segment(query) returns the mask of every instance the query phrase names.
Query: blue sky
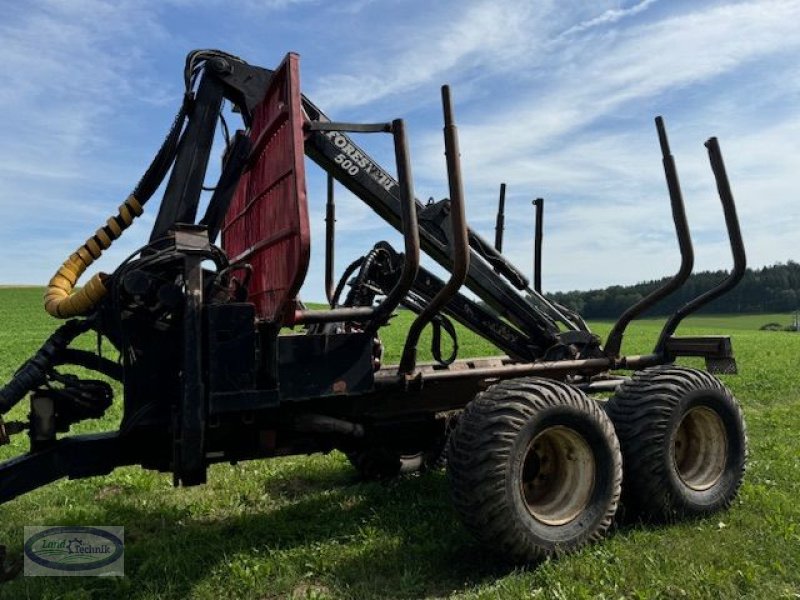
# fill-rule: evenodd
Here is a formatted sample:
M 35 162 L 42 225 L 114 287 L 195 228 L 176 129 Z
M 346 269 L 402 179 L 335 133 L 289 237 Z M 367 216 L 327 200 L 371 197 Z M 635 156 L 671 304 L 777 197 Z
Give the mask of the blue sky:
M 104 221 L 133 188 L 165 135 L 181 98 L 184 54 L 194 48 L 221 48 L 267 68 L 276 66 L 288 50 L 300 53 L 303 91 L 334 119 L 366 122 L 405 117 L 409 129 L 417 197 L 447 195 L 442 145 L 439 85 L 451 84 L 461 136 L 468 218 L 475 229 L 492 240 L 499 182 L 508 182 L 505 253 L 527 273 L 531 268 L 532 197 L 546 197 L 545 289 L 562 290 L 631 283 L 669 274 L 677 268 L 678 258 L 653 121 L 655 114 L 664 114 L 680 172 L 700 270 L 730 267 L 720 207 L 702 143 L 711 135 L 719 136 L 738 205 L 751 266 L 800 259 L 800 68 L 800 0 L 742 2 L 635 0 L 623 2 L 539 1 L 535 2 L 479 1 L 166 0 L 150 1 L 59 0 L 20 2 L 0 0 L 3 59 L 0 63 L 0 244 L 3 254 L 0 283 L 44 284 L 66 256 Z M 365 206 L 338 188 L 337 273 L 381 238 L 399 243 L 399 237 Z M 324 178 L 310 162 L 308 185 L 312 223 L 312 264 L 303 293 L 304 300 L 323 299 Z M 153 198 L 144 217 L 98 262 L 98 269 L 111 272 L 123 257 L 147 240 L 159 199 Z M 393 168 L 389 136 L 357 140 L 388 168 Z

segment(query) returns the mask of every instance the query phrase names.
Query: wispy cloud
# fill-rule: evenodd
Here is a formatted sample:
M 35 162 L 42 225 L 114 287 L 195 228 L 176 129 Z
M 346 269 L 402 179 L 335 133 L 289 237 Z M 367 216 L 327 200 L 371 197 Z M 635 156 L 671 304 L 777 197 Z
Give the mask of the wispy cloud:
M 484 168 L 495 159 L 503 163 L 509 156 L 549 145 L 623 107 L 637 103 L 636 110 L 649 106 L 651 99 L 661 94 L 675 94 L 693 84 L 709 85 L 713 78 L 731 72 L 772 53 L 789 54 L 800 48 L 800 31 L 793 25 L 800 16 L 800 3 L 792 1 L 777 1 L 714 7 L 631 28 L 609 39 L 595 40 L 584 48 L 579 58 L 564 62 L 554 56 L 548 69 L 550 82 L 545 93 L 535 95 L 519 94 L 523 101 L 499 102 L 494 114 L 502 115 L 462 127 L 465 141 L 482 146 L 490 155 L 482 154 Z M 510 128 L 509 123 L 524 125 Z
M 569 52 L 548 57 L 536 85 L 547 80 L 544 94 L 536 87 L 524 87 L 510 98 L 494 97 L 482 112 L 467 113 L 460 126 L 464 169 L 471 203 L 469 219 L 486 232 L 492 227 L 497 183 L 508 180 L 518 212 L 530 216 L 529 197 L 541 194 L 550 197 L 548 233 L 549 256 L 576 258 L 560 262 L 549 283 L 558 287 L 604 285 L 669 273 L 675 253 L 671 220 L 650 117 L 663 108 L 672 110 L 673 149 L 678 159 L 696 238 L 699 268 L 725 268 L 729 259 L 716 193 L 701 143 L 709 134 L 721 134 L 754 264 L 785 260 L 791 249 L 800 210 L 791 201 L 800 159 L 796 144 L 793 86 L 779 83 L 793 78 L 793 62 L 780 59 L 795 54 L 800 46 L 800 34 L 793 24 L 800 16 L 799 2 L 779 1 L 692 8 L 653 22 L 638 23 L 609 34 L 610 17 L 601 17 L 606 36 L 588 35 L 588 27 L 574 29 Z M 442 180 L 441 135 L 432 132 L 416 143 L 415 165 L 423 183 L 434 187 Z M 529 242 L 512 243 L 507 246 L 510 256 L 524 264 L 530 261 Z M 529 224 L 510 232 L 520 240 L 530 240 Z M 625 263 L 624 272 L 607 266 Z M 761 72 L 765 59 L 773 70 Z
M 148 84 L 148 79 L 132 76 L 132 66 L 141 60 L 143 49 L 133 42 L 141 36 L 156 38 L 164 34 L 159 25 L 135 2 L 110 3 L 98 0 L 83 0 L 79 2 L 40 2 L 0 24 L 0 36 L 4 41 L 3 77 L 4 85 L 0 91 L 0 106 L 5 114 L 12 116 L 5 125 L 5 134 L 0 142 L 0 161 L 7 171 L 18 163 L 53 173 L 56 177 L 89 175 L 76 166 L 79 159 L 107 143 L 108 120 L 119 118 L 116 108 Z
M 235 8 L 226 0 L 164 0 L 164 3 L 181 8 L 194 8 L 200 6 L 224 7 L 229 9 L 234 8 L 252 13 L 257 12 L 271 12 L 285 10 L 301 5 L 312 4 L 320 4 L 322 0 L 237 0 Z M 156 5 L 155 1 L 150 4 Z
M 571 35 L 583 32 L 587 30 L 601 26 L 613 24 L 625 18 L 639 14 L 659 0 L 642 0 L 642 1 L 628 8 L 615 8 L 607 10 L 599 15 L 586 20 L 570 27 L 565 31 L 559 35 L 557 39 L 565 38 Z
M 131 97 L 138 97 L 139 85 L 146 87 L 150 78 L 133 74 L 134 65 L 141 61 L 145 50 L 137 43 L 141 36 L 157 40 L 164 32 L 151 13 L 136 2 L 106 2 L 101 0 L 59 1 L 30 2 L 24 9 L 10 9 L 0 27 L 0 38 L 4 39 L 3 85 L 0 91 L 0 110 L 6 116 L 0 141 L 0 240 L 22 239 L 15 248 L 24 258 L 6 263 L 2 269 L 14 269 L 13 273 L 0 272 L 0 280 L 31 282 L 44 280 L 42 273 L 52 268 L 109 214 L 130 184 L 131 166 L 124 164 L 125 139 L 110 140 L 109 131 L 120 131 L 117 122 L 131 118 L 119 110 Z M 40 254 L 50 254 L 49 261 L 35 262 Z
M 556 21 L 556 2 L 519 3 L 506 0 L 486 0 L 465 4 L 454 11 L 452 6 L 447 6 L 436 12 L 428 6 L 425 20 L 403 28 L 402 35 L 388 43 L 392 51 L 390 55 L 370 55 L 350 65 L 349 71 L 324 77 L 314 85 L 314 96 L 320 104 L 330 110 L 363 106 L 401 91 L 408 94 L 427 82 L 440 83 L 443 77 L 464 71 L 477 73 L 481 69 L 492 69 L 504 66 L 524 52 L 531 51 L 546 38 L 543 34 L 551 26 L 548 21 Z

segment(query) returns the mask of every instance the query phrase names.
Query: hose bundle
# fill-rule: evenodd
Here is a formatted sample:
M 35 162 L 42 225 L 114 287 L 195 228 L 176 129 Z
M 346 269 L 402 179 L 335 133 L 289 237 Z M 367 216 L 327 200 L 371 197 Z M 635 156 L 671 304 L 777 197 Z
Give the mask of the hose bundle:
M 64 262 L 49 282 L 44 298 L 45 310 L 52 316 L 63 319 L 88 314 L 107 294 L 105 279 L 109 276 L 104 273 L 95 274 L 84 287 L 77 291 L 74 290 L 78 280 L 86 270 L 131 224 L 134 219 L 142 214 L 144 205 L 157 189 L 174 161 L 181 136 L 182 127 L 190 109 L 191 94 L 187 92 L 182 105 L 165 140 L 153 161 L 131 195 L 120 205 L 119 210 Z

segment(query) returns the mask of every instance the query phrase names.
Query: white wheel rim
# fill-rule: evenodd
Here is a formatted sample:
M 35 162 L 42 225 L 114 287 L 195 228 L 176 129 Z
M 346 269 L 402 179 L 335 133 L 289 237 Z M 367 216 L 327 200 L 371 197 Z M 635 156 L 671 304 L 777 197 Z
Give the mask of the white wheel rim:
M 727 437 L 724 425 L 718 413 L 704 406 L 699 406 L 691 409 L 684 415 L 676 431 L 673 442 L 673 459 L 676 470 L 681 480 L 690 488 L 697 491 L 703 491 L 709 489 L 719 481 L 724 471 L 727 458 Z
M 527 448 L 520 479 L 522 496 L 528 510 L 535 519 L 547 525 L 556 526 L 568 523 L 578 517 L 588 507 L 594 487 L 596 468 L 595 458 L 585 438 L 574 430 L 563 426 L 554 426 L 541 431 L 530 443 Z

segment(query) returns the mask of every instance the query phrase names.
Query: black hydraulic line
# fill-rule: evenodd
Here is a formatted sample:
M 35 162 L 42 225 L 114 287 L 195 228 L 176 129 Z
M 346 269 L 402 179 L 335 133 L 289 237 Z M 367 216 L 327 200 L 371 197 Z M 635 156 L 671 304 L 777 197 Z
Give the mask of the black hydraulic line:
M 77 349 L 67 348 L 58 355 L 54 361 L 55 365 L 60 365 L 64 364 L 75 365 L 91 370 L 96 371 L 118 381 L 122 381 L 124 374 L 124 370 L 121 364 L 104 357 L 98 355 L 93 352 Z
M 27 393 L 45 383 L 47 379 L 47 374 L 56 363 L 59 356 L 76 337 L 90 329 L 92 325 L 92 321 L 88 319 L 81 320 L 73 319 L 61 326 L 48 338 L 35 355 L 23 364 L 17 371 L 10 382 L 0 390 L 0 415 L 5 414 L 25 397 Z
M 224 88 L 220 80 L 206 73 L 202 78 L 189 115 L 189 122 L 181 138 L 174 165 L 150 238 L 150 242 L 162 238 L 177 223 L 194 223 L 216 128 L 215 124 L 219 114 L 224 94 Z
M 532 202 L 535 208 L 535 223 L 534 246 L 534 267 L 533 272 L 534 290 L 541 295 L 542 291 L 541 277 L 542 275 L 542 255 L 543 233 L 543 218 L 544 198 L 537 198 Z
M 327 175 L 327 190 L 326 213 L 325 221 L 326 227 L 325 256 L 325 289 L 328 302 L 331 308 L 334 308 L 334 293 L 335 289 L 334 276 L 335 218 L 334 178 L 329 172 Z
M 335 289 L 331 303 L 333 308 L 339 303 L 339 299 L 349 277 L 360 267 L 361 267 L 365 260 L 365 256 L 362 256 L 353 261 L 345 270 L 340 279 Z
M 431 321 L 432 330 L 431 341 L 431 354 L 434 360 L 439 364 L 446 367 L 457 359 L 459 347 L 457 333 L 453 324 L 444 314 L 438 314 L 433 317 Z M 402 305 L 409 309 L 418 315 L 423 311 L 430 299 L 417 294 L 416 291 L 412 291 L 402 299 Z M 450 356 L 445 359 L 442 356 L 441 349 L 442 329 L 450 336 L 452 343 L 452 348 Z
M 519 270 L 502 255 L 495 247 L 472 230 L 468 230 L 469 243 L 472 249 L 485 260 L 515 288 L 518 290 L 525 290 L 530 283 L 523 273 Z
M 392 122 L 401 206 L 401 228 L 404 238 L 404 259 L 400 276 L 397 282 L 381 303 L 375 310 L 375 315 L 365 331 L 373 333 L 381 326 L 385 324 L 391 314 L 397 307 L 411 288 L 418 273 L 420 261 L 420 242 L 412 174 L 408 143 L 403 119 L 398 119 Z
M 186 95 L 181 106 L 165 139 L 153 160 L 131 194 L 143 205 L 153 195 L 164 179 L 174 162 L 179 145 L 183 128 L 192 100 L 190 95 Z
M 431 321 L 432 330 L 431 353 L 435 361 L 442 365 L 446 366 L 452 364 L 458 356 L 459 347 L 457 335 L 454 327 L 451 321 L 442 315 L 439 315 Z M 443 358 L 441 352 L 441 330 L 445 330 L 450 337 L 452 342 L 452 348 L 451 353 L 447 358 Z
M 655 347 L 654 352 L 663 354 L 668 340 L 672 336 L 683 319 L 732 289 L 736 286 L 744 275 L 746 268 L 746 255 L 735 204 L 718 141 L 716 137 L 712 137 L 705 144 L 716 183 L 723 210 L 728 235 L 734 262 L 732 271 L 722 282 L 691 300 L 673 314 L 664 326 Z
M 497 214 L 495 232 L 495 248 L 498 252 L 502 252 L 504 229 L 504 213 L 506 189 L 506 183 L 501 183 L 500 188 Z
M 361 299 L 357 297 L 363 288 L 367 278 L 371 270 L 381 251 L 379 248 L 373 247 L 362 259 L 362 260 L 355 278 L 351 283 L 351 288 L 343 304 L 348 307 L 357 306 L 363 306 Z
M 671 153 L 667 136 L 662 117 L 658 116 L 655 120 L 663 159 L 663 164 L 670 197 L 672 214 L 681 255 L 681 265 L 675 276 L 627 309 L 619 318 L 609 334 L 604 349 L 606 354 L 610 356 L 618 356 L 620 351 L 625 330 L 631 321 L 650 308 L 683 285 L 691 274 L 694 262 L 694 253 L 681 190 L 674 158 Z M 664 346 L 659 342 L 659 347 Z
M 458 291 L 465 281 L 469 270 L 470 257 L 468 231 L 465 212 L 457 128 L 454 122 L 453 109 L 449 86 L 444 85 L 441 90 L 444 116 L 444 136 L 450 198 L 450 207 L 452 235 L 453 264 L 450 278 L 445 285 L 418 316 L 409 329 L 399 367 L 398 373 L 412 374 L 416 366 L 416 348 L 422 330 L 441 309 Z

